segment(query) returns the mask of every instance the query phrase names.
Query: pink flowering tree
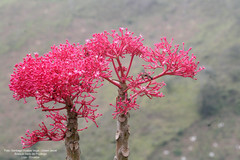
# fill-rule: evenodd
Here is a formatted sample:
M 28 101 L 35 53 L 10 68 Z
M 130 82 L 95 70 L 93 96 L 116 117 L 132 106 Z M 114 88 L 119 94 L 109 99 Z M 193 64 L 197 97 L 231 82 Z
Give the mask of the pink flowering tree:
M 111 104 L 115 109 L 114 116 L 117 120 L 117 130 L 115 138 L 116 140 L 116 152 L 114 160 L 127 160 L 130 152 L 128 144 L 128 139 L 130 134 L 129 129 L 128 120 L 130 116 L 129 111 L 133 109 L 134 110 L 140 107 L 137 103 L 137 97 L 146 96 L 150 98 L 157 97 L 164 97 L 160 90 L 162 87 L 166 85 L 163 81 L 159 81 L 160 78 L 167 75 L 172 75 L 194 78 L 195 75 L 204 68 L 202 67 L 198 67 L 199 62 L 196 61 L 196 58 L 193 54 L 189 55 L 191 48 L 187 50 L 184 49 L 184 42 L 183 45 L 183 49 L 179 49 L 179 45 L 173 46 L 172 41 L 169 43 L 166 38 L 162 38 L 160 42 L 155 44 L 155 48 L 149 48 L 143 45 L 143 40 L 142 36 L 134 36 L 132 32 L 128 31 L 128 29 L 120 28 L 118 33 L 114 30 L 110 33 L 106 31 L 102 33 L 94 34 L 92 39 L 87 40 L 84 46 L 86 53 L 90 55 L 97 55 L 106 59 L 112 67 L 116 77 L 112 77 L 103 76 L 102 78 L 106 80 L 118 88 L 118 95 L 116 99 L 116 104 Z M 133 61 L 137 56 L 147 63 L 141 65 L 144 71 L 134 76 L 130 74 Z M 130 60 L 127 64 L 126 60 Z
M 14 92 L 13 97 L 17 100 L 24 99 L 25 103 L 27 97 L 33 97 L 36 99 L 37 105 L 34 109 L 40 109 L 45 112 L 49 112 L 45 117 L 52 119 L 53 123 L 48 127 L 43 122 L 39 125 L 40 129 L 31 132 L 27 130 L 25 137 L 21 137 L 23 148 L 28 148 L 40 141 L 56 141 L 65 140 L 65 144 L 67 153 L 67 160 L 76 160 L 80 159 L 79 138 L 78 132 L 87 128 L 85 127 L 78 128 L 78 118 L 83 118 L 87 121 L 90 120 L 96 124 L 96 118 L 100 116 L 100 114 L 96 113 L 98 106 L 91 103 L 96 99 L 92 94 L 96 92 L 96 88 L 99 88 L 102 84 L 103 77 L 107 79 L 111 73 L 108 67 L 108 63 L 105 58 L 100 56 L 87 54 L 82 46 L 78 44 L 71 45 L 67 40 L 66 44 L 62 44 L 58 46 L 52 46 L 51 51 L 40 57 L 36 52 L 34 56 L 28 54 L 23 60 L 23 62 L 15 65 L 14 72 L 11 76 L 9 88 Z
M 22 137 L 23 148 L 30 147 L 39 141 L 54 141 L 65 140 L 65 144 L 67 152 L 67 159 L 80 159 L 79 142 L 79 136 L 77 132 L 87 128 L 78 129 L 78 118 L 83 118 L 87 121 L 90 120 L 96 124 L 96 118 L 100 116 L 96 111 L 98 106 L 91 104 L 96 99 L 91 93 L 96 93 L 96 89 L 102 86 L 102 81 L 106 80 L 118 88 L 118 93 L 115 104 L 109 104 L 116 108 L 113 117 L 117 119 L 116 148 L 115 160 L 127 160 L 130 152 L 128 144 L 128 139 L 130 135 L 128 122 L 130 115 L 129 111 L 138 109 L 137 98 L 144 96 L 151 98 L 164 96 L 160 91 L 162 87 L 166 85 L 160 78 L 167 75 L 173 75 L 194 78 L 197 73 L 205 68 L 199 66 L 194 55 L 189 55 L 191 49 L 185 50 L 183 45 L 183 49 L 179 49 L 179 45 L 172 46 L 172 40 L 170 43 L 164 38 L 152 48 L 143 45 L 143 40 L 142 36 L 135 36 L 128 29 L 120 28 L 119 33 L 114 30 L 110 33 L 106 31 L 102 33 L 94 34 L 92 39 L 87 40 L 84 46 L 66 43 L 57 47 L 53 46 L 50 52 L 41 57 L 35 54 L 35 58 L 28 54 L 23 62 L 16 65 L 11 76 L 10 90 L 14 92 L 14 98 L 18 100 L 22 99 L 26 102 L 26 97 L 34 97 L 37 102 L 37 108 L 49 113 L 46 118 L 52 118 L 53 122 L 48 129 L 44 123 L 39 125 L 40 129 L 32 132 L 27 131 L 26 138 Z M 144 71 L 136 75 L 130 75 L 133 62 L 136 56 L 144 61 L 142 65 Z M 112 66 L 115 76 L 113 77 L 111 68 Z M 63 104 L 63 107 L 56 106 L 56 104 Z M 66 110 L 67 114 L 62 113 Z

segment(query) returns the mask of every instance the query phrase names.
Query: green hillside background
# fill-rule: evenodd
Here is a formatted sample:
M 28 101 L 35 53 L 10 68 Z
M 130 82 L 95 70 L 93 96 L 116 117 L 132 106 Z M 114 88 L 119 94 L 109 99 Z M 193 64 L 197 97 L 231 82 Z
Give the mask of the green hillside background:
M 45 115 L 39 110 L 34 110 L 36 104 L 34 99 L 29 99 L 27 104 L 14 100 L 8 86 L 11 74 L 15 64 L 22 61 L 26 54 L 37 52 L 41 55 L 49 51 L 51 45 L 63 43 L 68 39 L 72 43 L 84 43 L 86 39 L 91 38 L 92 34 L 121 27 L 127 27 L 137 35 L 142 34 L 145 40 L 144 44 L 151 46 L 155 43 L 159 42 L 161 37 L 174 38 L 174 44 L 185 42 L 186 46 L 193 48 L 192 52 L 196 55 L 200 65 L 204 65 L 206 69 L 198 74 L 197 81 L 190 79 L 178 77 L 167 77 L 163 79 L 168 85 L 161 91 L 165 94 L 164 98 L 150 100 L 146 97 L 139 100 L 140 109 L 131 112 L 130 125 L 130 148 L 131 152 L 130 159 L 135 160 L 240 160 L 240 0 L 180 0 L 61 0 L 0 0 L 0 6 L 0 128 L 0 159 L 7 160 L 17 160 L 21 157 L 6 152 L 6 149 L 21 149 L 20 137 L 24 135 L 27 128 L 31 131 L 38 128 L 38 124 L 42 121 L 46 122 Z M 99 128 L 91 123 L 87 124 L 90 128 L 80 133 L 80 143 L 82 160 L 112 160 L 115 152 L 114 140 L 116 127 L 116 123 L 112 116 L 113 109 L 108 103 L 113 103 L 117 94 L 117 90 L 107 83 L 96 95 L 97 99 L 96 104 L 100 105 L 99 111 L 104 115 L 98 119 Z M 40 159 L 48 160 L 65 159 L 64 141 L 60 142 L 41 142 L 29 149 L 55 149 L 57 153 L 49 153 L 45 156 L 41 156 Z M 132 73 L 137 73 L 141 71 L 141 66 L 135 62 Z

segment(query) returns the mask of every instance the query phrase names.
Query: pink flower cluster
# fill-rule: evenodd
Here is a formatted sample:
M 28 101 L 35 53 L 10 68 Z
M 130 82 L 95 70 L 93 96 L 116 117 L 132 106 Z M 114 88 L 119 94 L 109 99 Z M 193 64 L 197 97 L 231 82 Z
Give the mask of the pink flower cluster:
M 72 100 L 81 97 L 83 97 L 82 93 L 89 93 L 94 92 L 94 89 L 100 87 L 99 81 L 102 81 L 101 77 L 109 77 L 110 73 L 108 70 L 108 64 L 103 57 L 87 56 L 81 45 L 71 45 L 67 40 L 66 44 L 61 44 L 57 47 L 58 46 L 53 46 L 51 51 L 43 56 L 39 56 L 36 52 L 34 58 L 29 53 L 25 59 L 24 57 L 23 63 L 16 64 L 14 70 L 14 74 L 11 75 L 10 86 L 9 84 L 10 90 L 14 91 L 14 97 L 18 100 L 23 98 L 24 99 L 28 97 L 35 97 L 37 101 L 39 109 L 43 104 L 52 101 L 65 104 L 66 98 L 71 95 Z
M 116 86 L 120 89 L 125 85 L 128 87 L 124 90 L 126 99 L 118 99 L 115 105 L 110 104 L 116 108 L 114 115 L 115 116 L 122 113 L 126 114 L 129 110 L 138 108 L 139 106 L 136 102 L 138 96 L 142 96 L 146 95 L 150 98 L 155 97 L 163 97 L 163 95 L 160 91 L 161 88 L 166 85 L 164 82 L 157 82 L 156 80 L 161 77 L 167 75 L 175 75 L 185 77 L 189 77 L 193 78 L 198 72 L 204 69 L 204 67 L 197 68 L 199 63 L 200 62 L 196 62 L 196 58 L 193 54 L 189 58 L 189 53 L 191 49 L 184 51 L 184 43 L 182 50 L 178 51 L 179 45 L 172 48 L 172 42 L 169 44 L 165 37 L 161 39 L 161 43 L 156 43 L 154 49 L 144 46 L 142 42 L 143 40 L 142 36 L 133 36 L 133 32 L 128 31 L 128 29 L 120 28 L 120 35 L 113 29 L 111 34 L 106 31 L 102 33 L 94 34 L 92 39 L 88 40 L 85 45 L 89 52 L 94 54 L 98 54 L 106 58 L 114 68 L 116 74 L 117 80 L 111 77 L 109 78 L 103 78 L 107 80 Z M 135 56 L 138 56 L 148 63 L 147 65 L 142 65 L 144 68 L 144 72 L 139 73 L 136 77 L 129 75 L 133 60 Z M 127 56 L 125 55 L 130 55 L 130 60 L 128 65 L 124 66 L 125 63 L 120 62 Z M 153 72 L 157 69 L 163 71 L 159 73 Z M 127 91 L 131 91 L 128 96 Z
M 189 53 L 191 49 L 191 48 L 185 51 L 184 48 L 184 42 L 183 45 L 183 49 L 179 51 L 179 45 L 172 47 L 172 40 L 170 44 L 166 38 L 162 38 L 160 43 L 155 44 L 155 48 L 153 49 L 149 48 L 149 52 L 145 52 L 143 59 L 150 64 L 144 66 L 145 70 L 149 70 L 148 69 L 152 70 L 159 69 L 157 68 L 162 69 L 162 73 L 160 74 L 156 77 L 154 78 L 158 78 L 164 75 L 173 75 L 185 77 L 189 77 L 194 79 L 194 76 L 199 72 L 205 68 L 203 67 L 198 68 L 198 66 L 199 62 L 196 62 L 196 56 L 194 56 L 193 53 L 190 57 Z
M 123 101 L 120 97 L 120 100 L 117 100 L 116 98 L 116 104 L 114 105 L 115 104 L 110 104 L 111 107 L 112 105 L 115 109 L 115 113 L 114 111 L 113 116 L 114 120 L 117 116 L 118 115 L 123 113 L 125 114 L 132 109 L 137 110 L 135 109 L 139 109 L 139 106 L 136 102 L 136 97 L 134 98 L 125 98 Z
M 98 53 L 99 55 L 103 56 L 109 60 L 110 62 L 114 59 L 125 58 L 124 55 L 128 54 L 133 55 L 140 55 L 144 52 L 146 51 L 147 47 L 144 46 L 142 42 L 144 39 L 140 36 L 133 36 L 134 33 L 127 30 L 129 29 L 125 28 L 127 29 L 121 28 L 119 28 L 120 34 L 114 30 L 112 30 L 112 33 L 105 31 L 103 33 L 99 33 L 93 34 L 93 38 L 86 41 L 85 48 L 90 52 L 94 54 Z
M 66 105 L 73 102 L 73 108 L 72 110 L 76 112 L 80 118 L 89 119 L 96 123 L 95 119 L 101 114 L 95 114 L 97 106 L 91 104 L 96 98 L 90 94 L 96 92 L 95 89 L 101 87 L 103 79 L 100 77 L 110 77 L 111 73 L 108 67 L 108 63 L 104 57 L 87 53 L 81 45 L 77 44 L 70 44 L 67 40 L 65 44 L 61 44 L 58 46 L 51 47 L 51 51 L 40 57 L 36 52 L 33 58 L 31 54 L 29 54 L 25 57 L 22 63 L 15 64 L 14 72 L 11 76 L 9 88 L 14 92 L 13 97 L 18 100 L 22 99 L 26 102 L 26 97 L 34 97 L 39 105 L 35 108 L 42 108 L 42 111 L 49 111 L 49 112 L 67 109 L 64 107 L 58 108 L 54 106 L 49 107 L 49 102 L 60 103 Z M 40 125 L 41 130 L 37 130 L 30 133 L 28 130 L 27 135 L 28 139 L 23 138 L 23 145 L 27 147 L 32 145 L 39 141 L 50 140 L 60 140 L 63 138 L 65 131 L 65 124 L 59 122 L 59 115 L 61 120 L 62 121 L 66 121 L 65 115 L 61 116 L 56 111 L 56 114 L 51 114 L 47 117 L 51 117 L 54 121 L 54 126 L 52 129 L 48 130 L 45 124 Z
M 30 133 L 30 132 L 31 131 L 27 130 L 26 134 L 25 134 L 27 138 L 21 137 L 22 141 L 23 148 L 27 148 L 32 146 L 38 142 L 41 141 L 59 141 L 64 139 L 67 130 L 66 125 L 65 123 L 67 118 L 64 114 L 62 117 L 59 113 L 60 112 L 48 112 L 51 114 L 46 116 L 47 118 L 50 117 L 54 122 L 53 124 L 49 124 L 53 127 L 50 129 L 48 129 L 43 121 L 41 126 L 39 123 L 39 128 L 40 126 L 41 130 L 36 130 Z

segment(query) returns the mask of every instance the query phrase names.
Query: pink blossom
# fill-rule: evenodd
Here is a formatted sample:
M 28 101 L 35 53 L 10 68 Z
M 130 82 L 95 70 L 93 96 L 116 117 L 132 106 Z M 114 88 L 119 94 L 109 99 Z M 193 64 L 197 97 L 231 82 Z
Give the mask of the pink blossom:
M 105 31 L 102 33 L 93 34 L 93 38 L 86 42 L 85 47 L 88 51 L 89 52 L 94 53 L 98 53 L 98 54 L 103 56 L 111 61 L 111 60 L 115 58 L 116 59 L 120 57 L 123 58 L 127 54 L 136 55 L 138 56 L 142 54 L 147 49 L 143 44 L 142 42 L 143 40 L 142 36 L 133 36 L 133 32 L 128 31 L 128 29 L 121 28 L 119 29 L 120 33 L 120 34 L 114 30 L 112 30 L 112 33 Z
M 132 98 L 127 98 L 123 100 L 122 100 L 117 101 L 116 99 L 116 103 L 115 105 L 111 104 L 110 105 L 114 107 L 115 107 L 116 110 L 115 110 L 113 114 L 115 116 L 112 118 L 116 118 L 116 116 L 122 113 L 127 114 L 128 112 L 129 111 L 133 109 L 135 109 L 133 110 L 139 109 L 139 106 L 136 102 L 137 98 L 136 97 L 134 98 L 130 97 Z
M 53 127 L 50 129 L 48 129 L 43 121 L 41 126 L 41 124 L 39 124 L 40 130 L 36 130 L 30 133 L 30 132 L 31 131 L 27 130 L 26 134 L 25 134 L 27 138 L 21 137 L 22 141 L 23 148 L 27 148 L 30 147 L 40 141 L 59 141 L 64 139 L 65 138 L 65 134 L 67 129 L 65 125 L 66 119 L 67 119 L 65 115 L 62 116 L 58 113 L 60 112 L 48 112 L 51 114 L 46 116 L 47 118 L 51 118 L 54 122 L 53 124 L 49 124 Z

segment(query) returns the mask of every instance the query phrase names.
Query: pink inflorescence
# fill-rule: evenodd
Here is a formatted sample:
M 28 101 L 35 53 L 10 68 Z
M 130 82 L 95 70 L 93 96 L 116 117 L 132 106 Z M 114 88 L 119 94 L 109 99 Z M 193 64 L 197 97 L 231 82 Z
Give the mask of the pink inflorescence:
M 93 34 L 93 38 L 88 40 L 85 45 L 88 51 L 94 54 L 98 53 L 99 55 L 103 56 L 109 60 L 110 62 L 114 59 L 125 58 L 124 56 L 128 54 L 132 55 L 136 55 L 138 56 L 142 54 L 142 53 L 146 51 L 147 47 L 144 46 L 142 42 L 143 40 L 142 36 L 133 36 L 133 32 L 128 31 L 128 29 L 121 28 L 119 29 L 120 33 L 120 34 L 114 30 L 112 30 L 112 33 L 105 31 L 103 33 L 99 33 Z
M 59 141 L 64 139 L 65 138 L 65 134 L 67 130 L 66 125 L 65 123 L 67 118 L 64 114 L 62 117 L 59 113 L 60 112 L 50 112 L 50 115 L 47 115 L 47 119 L 49 116 L 54 122 L 53 124 L 49 124 L 53 127 L 50 129 L 48 129 L 43 121 L 42 124 L 39 124 L 40 130 L 36 130 L 30 133 L 30 132 L 31 131 L 27 130 L 26 134 L 25 134 L 27 138 L 21 137 L 22 141 L 23 148 L 27 148 L 32 146 L 38 142 L 41 141 Z
M 166 85 L 164 82 L 157 82 L 156 80 L 161 77 L 167 75 L 175 75 L 185 77 L 190 77 L 194 79 L 194 76 L 200 71 L 204 69 L 204 67 L 197 68 L 199 63 L 200 62 L 196 62 L 196 58 L 193 54 L 189 57 L 190 48 L 186 52 L 184 49 L 184 42 L 183 45 L 183 49 L 179 51 L 179 45 L 172 47 L 172 42 L 169 44 L 166 38 L 162 38 L 160 43 L 155 44 L 155 48 L 150 48 L 143 45 L 143 40 L 142 36 L 133 36 L 134 33 L 127 30 L 127 28 L 119 28 L 120 34 L 114 30 L 110 33 L 106 31 L 102 33 L 94 34 L 92 39 L 90 39 L 86 42 L 85 47 L 89 52 L 105 57 L 112 65 L 115 71 L 117 78 L 115 81 L 113 77 L 104 78 L 116 86 L 121 89 L 121 84 L 126 84 L 127 86 L 125 92 L 130 91 L 129 95 L 126 94 L 126 99 L 121 100 L 118 99 L 115 105 L 110 104 L 116 108 L 114 115 L 114 117 L 122 113 L 126 114 L 130 110 L 139 108 L 139 106 L 136 102 L 137 97 L 140 96 L 140 97 L 145 95 L 150 98 L 155 97 L 162 97 L 164 96 L 160 91 L 161 88 Z M 144 60 L 147 64 L 143 65 L 144 68 L 144 72 L 139 73 L 136 77 L 129 75 L 133 60 L 137 56 Z M 128 65 L 126 66 L 120 61 L 128 55 L 130 60 Z
M 144 65 L 145 70 L 149 70 L 162 69 L 162 73 L 156 77 L 160 77 L 164 75 L 173 75 L 185 77 L 189 77 L 194 79 L 194 76 L 199 72 L 205 68 L 203 67 L 198 67 L 199 62 L 196 62 L 196 56 L 192 54 L 193 55 L 189 55 L 191 48 L 185 51 L 184 48 L 184 42 L 183 45 L 183 49 L 179 51 L 179 45 L 174 46 L 173 48 L 172 43 L 173 42 L 169 43 L 166 38 L 162 38 L 160 43 L 155 44 L 155 48 L 153 49 L 150 48 L 149 52 L 145 52 L 145 54 L 143 57 L 144 60 L 149 63 L 148 65 Z
M 94 92 L 94 89 L 102 85 L 97 82 L 102 81 L 101 77 L 106 77 L 110 76 L 110 72 L 108 70 L 108 64 L 103 57 L 87 56 L 82 46 L 73 44 L 72 46 L 67 40 L 67 44 L 62 44 L 58 46 L 53 46 L 51 51 L 43 56 L 39 56 L 36 52 L 34 57 L 29 53 L 25 59 L 24 57 L 23 63 L 19 63 L 15 65 L 14 72 L 11 76 L 10 85 L 9 84 L 10 90 L 14 91 L 14 97 L 18 100 L 23 98 L 24 99 L 28 97 L 35 97 L 37 101 L 39 109 L 43 104 L 52 101 L 65 104 L 66 99 L 69 95 L 74 99 L 79 97 L 83 97 L 82 93 L 89 93 Z
M 46 104 L 50 102 L 65 104 L 63 105 L 69 104 L 69 99 L 73 104 L 74 110 L 78 115 L 81 118 L 89 119 L 96 123 L 95 119 L 101 115 L 96 113 L 96 105 L 92 105 L 92 103 L 96 98 L 90 94 L 97 92 L 94 90 L 101 86 L 103 81 L 102 77 L 106 78 L 111 76 L 111 72 L 109 71 L 108 64 L 104 57 L 87 53 L 81 45 L 77 44 L 70 44 L 67 40 L 65 44 L 61 44 L 58 46 L 51 47 L 51 51 L 40 57 L 36 52 L 34 55 L 28 54 L 23 60 L 23 62 L 15 65 L 14 72 L 11 76 L 9 88 L 14 92 L 13 97 L 17 100 L 24 99 L 25 103 L 27 97 L 34 97 L 38 103 L 36 108 L 40 108 L 44 111 L 48 111 L 50 112 L 66 109 L 66 107 L 58 108 L 54 106 L 50 107 Z M 27 132 L 27 138 L 22 138 L 24 147 L 29 147 L 38 141 L 51 140 L 61 140 L 65 132 L 65 125 L 56 121 L 60 115 L 56 112 L 56 114 L 51 114 L 47 117 L 51 117 L 54 121 L 53 128 L 48 130 L 44 123 L 40 126 L 41 130 L 37 130 L 32 132 L 33 133 Z M 63 117 L 67 117 L 63 114 L 61 121 L 67 121 Z

